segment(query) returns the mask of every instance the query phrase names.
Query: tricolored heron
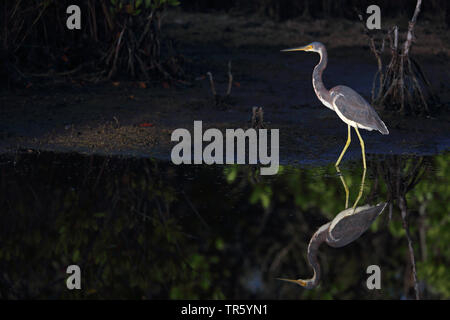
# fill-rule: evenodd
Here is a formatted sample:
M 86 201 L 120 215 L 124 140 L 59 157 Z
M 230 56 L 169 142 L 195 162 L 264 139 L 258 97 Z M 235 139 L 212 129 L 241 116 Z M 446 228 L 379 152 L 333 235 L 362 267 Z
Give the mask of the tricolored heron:
M 320 265 L 317 258 L 318 249 L 323 242 L 326 242 L 329 246 L 337 248 L 342 247 L 359 238 L 370 226 L 373 222 L 383 211 L 388 203 L 384 202 L 376 205 L 377 206 L 366 205 L 354 208 L 349 208 L 341 212 L 331 221 L 321 226 L 314 234 L 309 242 L 307 254 L 308 261 L 314 272 L 313 277 L 307 280 L 298 279 L 298 280 L 278 278 L 281 280 L 298 284 L 308 289 L 316 288 L 320 281 Z
M 332 88 L 331 90 L 327 90 L 322 81 L 322 74 L 327 65 L 327 52 L 325 46 L 319 42 L 312 42 L 311 44 L 301 47 L 282 50 L 283 52 L 298 51 L 310 51 L 319 53 L 320 57 L 320 61 L 314 69 L 312 77 L 313 87 L 318 98 L 325 106 L 336 112 L 340 119 L 348 125 L 348 139 L 335 165 L 337 168 L 351 141 L 351 126 L 355 129 L 361 144 L 363 163 L 364 168 L 366 168 L 365 151 L 364 142 L 357 128 L 365 129 L 370 131 L 377 130 L 384 134 L 389 134 L 387 127 L 370 104 L 359 94 L 349 87 L 340 85 Z

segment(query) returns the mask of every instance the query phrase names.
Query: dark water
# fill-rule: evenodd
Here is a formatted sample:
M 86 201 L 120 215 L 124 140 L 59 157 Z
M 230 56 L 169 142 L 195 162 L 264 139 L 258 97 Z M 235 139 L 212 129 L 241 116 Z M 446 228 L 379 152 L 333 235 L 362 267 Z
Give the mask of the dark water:
M 276 277 L 293 278 L 308 278 L 313 275 L 306 259 L 307 244 L 315 231 L 345 209 L 345 191 L 342 181 L 349 187 L 349 205 L 353 204 L 359 192 L 363 171 L 360 162 L 342 163 L 340 177 L 333 166 L 321 167 L 297 167 L 283 166 L 277 176 L 260 176 L 253 166 L 177 166 L 149 159 L 112 158 L 71 154 L 35 153 L 0 157 L 0 297 L 12 299 L 22 298 L 155 299 L 224 299 L 409 299 L 415 296 L 413 279 L 405 227 L 408 227 L 416 262 L 420 298 L 450 298 L 450 266 L 449 173 L 449 153 L 430 157 L 398 156 L 369 156 L 363 192 L 357 206 L 388 202 L 386 209 L 360 238 L 342 248 L 332 248 L 322 243 L 318 257 L 323 270 L 319 288 L 307 290 L 297 285 L 278 281 Z M 66 287 L 66 267 L 72 264 L 80 265 L 82 275 L 82 290 L 69 291 Z M 366 285 L 368 265 L 378 265 L 381 270 L 381 290 L 369 290 Z M 399 203 L 406 203 L 404 225 Z

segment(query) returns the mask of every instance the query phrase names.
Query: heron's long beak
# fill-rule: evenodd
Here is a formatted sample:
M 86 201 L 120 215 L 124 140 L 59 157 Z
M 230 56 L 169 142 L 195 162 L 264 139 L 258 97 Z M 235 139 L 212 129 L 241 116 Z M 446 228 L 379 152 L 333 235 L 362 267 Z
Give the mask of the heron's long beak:
M 281 50 L 281 52 L 285 52 L 302 51 L 308 51 L 312 49 L 312 46 L 311 45 L 308 45 L 300 47 L 296 48 L 293 48 Z
M 299 279 L 299 280 L 286 279 L 282 278 L 277 278 L 277 280 L 279 280 L 293 283 L 298 284 L 304 287 L 307 285 L 306 281 L 302 280 Z

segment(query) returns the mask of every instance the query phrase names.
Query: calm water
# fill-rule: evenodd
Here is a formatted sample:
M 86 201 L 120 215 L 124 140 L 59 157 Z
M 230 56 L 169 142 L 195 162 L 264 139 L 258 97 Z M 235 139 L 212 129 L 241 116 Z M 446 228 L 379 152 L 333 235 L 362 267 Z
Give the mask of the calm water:
M 358 196 L 363 173 L 361 162 L 342 163 L 340 176 L 334 167 L 299 167 L 283 166 L 277 176 L 260 176 L 255 166 L 177 166 L 153 160 L 88 156 L 73 154 L 34 153 L 0 157 L 0 298 L 165 299 L 248 299 L 402 299 L 414 297 L 409 250 L 399 204 L 403 198 L 407 206 L 406 215 L 415 256 L 421 298 L 450 298 L 450 252 L 448 244 L 450 239 L 449 198 L 450 190 L 449 153 L 431 157 L 369 156 L 365 180 L 358 206 L 388 202 L 386 209 L 360 238 L 342 248 L 332 248 L 325 244 L 320 247 L 319 258 L 322 268 L 321 286 L 312 290 L 276 280 L 277 277 L 294 278 L 308 278 L 313 275 L 305 257 L 308 243 L 315 231 L 345 209 L 346 195 L 343 182 L 348 186 L 350 207 Z M 72 264 L 78 264 L 82 271 L 82 290 L 69 291 L 66 287 L 66 267 Z M 368 265 L 378 265 L 381 269 L 381 290 L 369 290 L 366 285 Z

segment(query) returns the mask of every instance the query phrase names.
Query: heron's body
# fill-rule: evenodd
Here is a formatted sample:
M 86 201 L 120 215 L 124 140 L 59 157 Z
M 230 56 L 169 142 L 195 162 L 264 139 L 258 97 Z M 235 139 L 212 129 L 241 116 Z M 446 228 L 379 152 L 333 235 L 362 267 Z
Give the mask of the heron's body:
M 350 127 L 355 128 L 361 144 L 363 157 L 364 168 L 366 168 L 364 147 L 364 143 L 359 133 L 358 128 L 364 129 L 370 131 L 377 130 L 383 134 L 389 134 L 387 127 L 370 104 L 354 90 L 346 86 L 339 85 L 329 90 L 324 86 L 322 79 L 323 72 L 327 65 L 327 52 L 325 46 L 319 42 L 314 42 L 304 47 L 284 50 L 282 51 L 311 51 L 319 53 L 321 59 L 314 69 L 312 77 L 313 88 L 318 98 L 325 106 L 334 111 L 342 121 L 348 125 L 348 137 L 347 142 L 336 164 L 338 166 L 351 140 Z

